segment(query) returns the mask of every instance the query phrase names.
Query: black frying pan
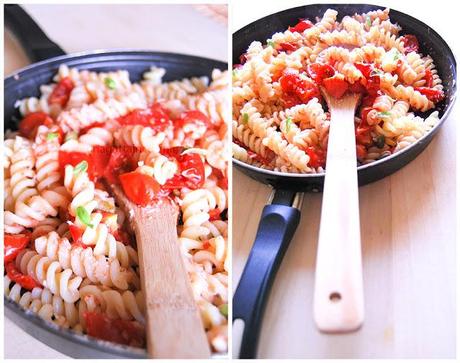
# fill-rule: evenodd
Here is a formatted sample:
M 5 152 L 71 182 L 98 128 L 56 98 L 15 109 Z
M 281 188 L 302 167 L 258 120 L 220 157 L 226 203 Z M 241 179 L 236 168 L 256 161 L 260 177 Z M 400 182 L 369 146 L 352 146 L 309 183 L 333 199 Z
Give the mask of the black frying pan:
M 16 121 L 20 118 L 18 110 L 13 106 L 18 99 L 39 95 L 39 85 L 50 83 L 60 64 L 93 71 L 111 71 L 120 69 L 128 70 L 132 81 L 140 80 L 143 73 L 153 65 L 165 68 L 167 72 L 164 78 L 167 81 L 205 75 L 210 77 L 212 69 L 217 68 L 223 70 L 227 70 L 227 64 L 219 61 L 187 55 L 146 51 L 101 51 L 66 55 L 62 49 L 48 38 L 34 21 L 19 5 L 4 5 L 5 17 L 5 24 L 18 38 L 32 62 L 38 62 L 20 70 L 5 79 L 4 84 L 5 91 L 4 101 L 5 129 L 17 129 Z M 145 350 L 123 346 L 79 335 L 69 330 L 60 328 L 54 324 L 46 322 L 34 314 L 26 311 L 13 301 L 5 298 L 5 312 L 7 316 L 23 329 L 36 338 L 55 349 L 63 353 L 76 358 L 148 358 Z
M 283 173 L 260 169 L 233 159 L 233 165 L 239 170 L 256 180 L 273 186 L 274 190 L 271 201 L 264 208 L 255 241 L 234 296 L 233 303 L 234 339 L 237 347 L 241 337 L 241 344 L 239 354 L 239 358 L 256 358 L 257 346 L 264 310 L 275 275 L 300 219 L 301 192 L 318 192 L 322 190 L 325 173 L 309 175 Z M 430 55 L 434 60 L 445 89 L 446 97 L 444 101 L 436 106 L 442 120 L 434 129 L 414 144 L 398 153 L 372 163 L 358 167 L 358 179 L 361 186 L 388 176 L 409 163 L 427 147 L 446 119 L 453 105 L 456 95 L 456 61 L 450 48 L 438 34 L 426 24 L 406 14 L 391 9 L 390 16 L 392 21 L 402 25 L 402 33 L 415 34 L 419 40 L 421 52 Z M 317 16 L 321 17 L 329 7 L 338 11 L 340 20 L 343 16 L 385 8 L 377 6 L 362 4 L 313 4 L 290 9 L 267 16 L 248 25 L 233 34 L 233 64 L 239 63 L 239 56 L 245 52 L 251 42 L 257 40 L 263 43 L 276 32 L 283 31 L 296 24 L 299 19 L 306 18 L 313 20 Z

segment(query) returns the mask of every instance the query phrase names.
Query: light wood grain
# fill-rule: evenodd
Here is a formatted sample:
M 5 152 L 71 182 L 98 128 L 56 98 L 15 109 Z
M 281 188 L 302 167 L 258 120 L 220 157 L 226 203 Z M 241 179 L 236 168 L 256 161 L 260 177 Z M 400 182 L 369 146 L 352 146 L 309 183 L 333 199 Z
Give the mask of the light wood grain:
M 364 312 L 360 229 L 356 151 L 354 120 L 355 111 L 361 95 L 348 93 L 339 99 L 329 96 L 326 91 L 322 89 L 323 96 L 327 102 L 331 116 L 328 141 L 326 174 L 323 195 L 315 274 L 314 301 L 313 306 L 315 323 L 322 332 L 329 333 L 340 333 L 349 332 L 357 329 L 363 324 Z
M 198 307 L 195 302 L 193 294 L 183 262 L 177 237 L 178 205 L 167 199 L 163 199 L 151 207 L 140 207 L 129 201 L 120 187 L 111 185 L 111 189 L 118 203 L 129 217 L 130 223 L 136 237 L 142 289 L 146 300 L 146 312 L 147 350 L 151 358 L 177 359 L 192 358 L 209 358 L 210 351 Z

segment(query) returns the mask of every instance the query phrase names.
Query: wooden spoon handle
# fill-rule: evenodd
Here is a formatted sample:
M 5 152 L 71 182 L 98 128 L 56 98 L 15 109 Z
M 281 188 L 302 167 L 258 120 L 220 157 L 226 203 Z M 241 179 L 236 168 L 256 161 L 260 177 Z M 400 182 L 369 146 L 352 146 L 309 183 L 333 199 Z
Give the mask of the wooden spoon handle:
M 178 214 L 177 206 L 171 201 L 163 200 L 153 207 L 143 208 L 137 206 L 128 200 L 121 189 L 117 186 L 110 186 L 118 202 L 130 217 L 130 223 L 135 234 L 138 248 L 141 282 L 145 297 L 146 309 L 147 350 L 150 357 L 170 359 L 179 358 L 210 358 L 210 350 L 198 307 L 197 308 L 177 240 L 177 230 L 176 226 Z
M 314 302 L 314 317 L 317 327 L 324 332 L 344 332 L 356 330 L 362 325 L 364 314 L 359 209 L 358 188 L 356 165 L 356 150 L 354 124 L 354 111 L 357 100 L 348 99 L 354 96 L 348 96 L 341 100 L 330 100 L 331 121 L 329 133 L 326 173 L 323 195 L 321 218 L 316 267 Z

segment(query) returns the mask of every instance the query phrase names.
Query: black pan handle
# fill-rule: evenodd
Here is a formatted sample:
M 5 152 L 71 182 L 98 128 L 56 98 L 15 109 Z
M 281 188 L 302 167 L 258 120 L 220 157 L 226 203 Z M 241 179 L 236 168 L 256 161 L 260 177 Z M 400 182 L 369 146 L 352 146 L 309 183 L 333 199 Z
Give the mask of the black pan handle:
M 274 194 L 271 204 L 265 206 L 263 210 L 255 240 L 233 299 L 233 330 L 234 348 L 239 350 L 239 358 L 256 358 L 262 320 L 268 298 L 276 273 L 300 220 L 300 210 L 303 194 L 278 189 Z M 234 350 L 234 354 L 238 353 Z
M 18 39 L 25 51 L 29 59 L 34 63 L 54 57 L 64 55 L 66 54 L 61 47 L 48 38 L 48 37 L 32 18 L 21 6 L 14 4 L 4 5 L 4 14 L 5 26 L 11 30 L 12 32 Z

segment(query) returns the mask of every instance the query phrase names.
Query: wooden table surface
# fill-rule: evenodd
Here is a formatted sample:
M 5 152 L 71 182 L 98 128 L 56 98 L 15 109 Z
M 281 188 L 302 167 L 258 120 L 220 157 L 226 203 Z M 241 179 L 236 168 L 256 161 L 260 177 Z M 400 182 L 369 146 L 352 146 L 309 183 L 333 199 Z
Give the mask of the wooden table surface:
M 190 54 L 227 61 L 227 26 L 221 21 L 215 21 L 192 5 L 26 5 L 25 9 L 33 16 L 49 36 L 67 52 L 77 52 L 100 49 L 123 48 L 132 48 Z M 18 327 L 10 319 L 5 319 L 4 327 L 5 335 L 5 358 L 69 358 L 64 355 L 39 342 Z M 6 75 L 30 63 L 22 50 L 9 33 L 5 31 L 5 54 L 4 71 Z
M 365 304 L 365 324 L 358 332 L 344 335 L 323 335 L 316 330 L 312 316 L 313 282 L 322 194 L 305 194 L 300 224 L 288 249 L 274 283 L 265 314 L 259 348 L 259 358 L 454 358 L 456 337 L 456 174 L 456 123 L 460 116 L 458 103 L 440 132 L 426 150 L 411 163 L 389 177 L 361 188 L 359 192 L 360 203 Z M 270 188 L 255 181 L 234 169 L 233 174 L 233 289 L 235 290 L 255 236 L 261 212 L 270 194 Z M 387 0 L 384 4 L 410 14 L 429 24 L 443 36 L 450 45 L 454 44 L 454 18 L 442 7 L 426 6 Z M 233 31 L 252 21 L 287 7 L 283 3 L 266 2 L 263 7 L 246 4 L 244 11 L 233 5 Z M 292 0 L 288 7 L 302 5 L 302 1 Z

